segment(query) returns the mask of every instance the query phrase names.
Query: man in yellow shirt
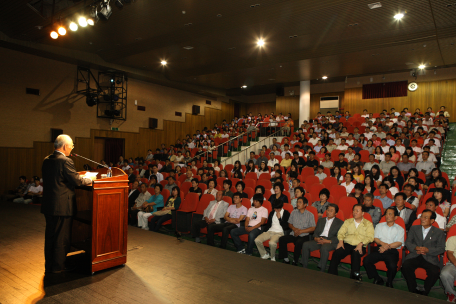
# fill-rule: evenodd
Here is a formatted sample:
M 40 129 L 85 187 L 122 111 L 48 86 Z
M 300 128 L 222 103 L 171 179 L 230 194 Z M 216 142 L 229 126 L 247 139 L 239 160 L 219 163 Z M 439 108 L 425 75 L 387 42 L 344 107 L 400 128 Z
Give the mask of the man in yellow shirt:
M 287 153 L 285 154 L 285 158 L 281 160 L 280 166 L 284 167 L 285 169 L 291 166 L 292 158 L 291 160 L 290 155 L 291 154 Z
M 347 219 L 339 230 L 337 237 L 339 241 L 336 249 L 333 254 L 328 273 L 338 275 L 338 266 L 341 260 L 345 258 L 346 256 L 351 255 L 351 271 L 350 278 L 361 281 L 362 279 L 360 273 L 361 257 L 366 254 L 366 248 L 369 243 L 373 242 L 374 238 L 374 228 L 371 222 L 363 218 L 364 212 L 361 204 L 357 204 L 353 206 L 353 218 Z

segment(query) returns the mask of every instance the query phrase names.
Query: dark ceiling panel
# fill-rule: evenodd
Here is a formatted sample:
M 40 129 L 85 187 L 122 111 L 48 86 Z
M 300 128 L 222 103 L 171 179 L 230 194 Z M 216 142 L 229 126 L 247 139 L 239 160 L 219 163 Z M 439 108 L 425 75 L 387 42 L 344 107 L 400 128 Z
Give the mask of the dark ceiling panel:
M 120 9 L 112 5 L 113 13 L 108 21 L 100 21 L 96 26 L 83 29 L 55 40 L 49 38 L 50 27 L 39 30 L 34 26 L 49 24 L 50 20 L 44 20 L 25 4 L 30 0 L 17 0 L 0 2 L 0 30 L 12 38 L 25 40 L 97 54 L 106 61 L 118 65 L 161 73 L 171 80 L 227 89 L 238 88 L 244 84 L 261 88 L 249 92 L 273 91 L 277 85 L 305 80 L 315 80 L 325 74 L 331 77 L 380 73 L 416 68 L 417 64 L 425 62 L 440 66 L 455 64 L 456 59 L 454 43 L 456 39 L 456 5 L 453 0 L 384 0 L 381 8 L 370 10 L 366 5 L 377 0 L 232 0 L 228 1 L 202 0 L 193 1 L 187 0 L 136 0 Z M 82 12 L 83 1 L 78 1 L 64 16 L 75 11 Z M 255 43 L 260 36 L 266 40 L 266 46 L 260 50 Z M 405 12 L 405 17 L 399 22 L 393 19 L 394 13 Z M 74 14 L 62 20 L 65 24 L 79 15 Z M 164 59 L 168 61 L 168 67 L 162 67 L 159 62 Z M 185 50 L 184 46 L 192 46 L 193 50 Z

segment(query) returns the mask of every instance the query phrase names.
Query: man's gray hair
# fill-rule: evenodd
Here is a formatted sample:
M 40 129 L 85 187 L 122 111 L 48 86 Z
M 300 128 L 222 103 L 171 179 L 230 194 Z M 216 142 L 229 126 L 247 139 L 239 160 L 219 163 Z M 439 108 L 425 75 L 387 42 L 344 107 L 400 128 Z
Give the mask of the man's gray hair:
M 59 149 L 63 147 L 65 144 L 69 143 L 70 136 L 64 134 L 60 134 L 56 139 L 54 143 L 54 147 L 55 149 Z

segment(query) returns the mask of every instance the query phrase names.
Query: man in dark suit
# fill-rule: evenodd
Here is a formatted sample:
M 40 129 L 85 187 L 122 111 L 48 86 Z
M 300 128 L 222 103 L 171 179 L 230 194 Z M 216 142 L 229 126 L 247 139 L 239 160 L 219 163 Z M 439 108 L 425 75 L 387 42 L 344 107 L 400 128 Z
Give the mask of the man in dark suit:
M 133 172 L 133 168 L 129 168 L 128 171 L 128 177 L 129 183 L 133 183 L 136 179 L 136 175 Z
M 445 236 L 443 231 L 436 227 L 432 226 L 436 218 L 436 213 L 426 208 L 422 213 L 420 220 L 421 220 L 421 225 L 412 226 L 409 231 L 405 244 L 410 253 L 406 257 L 401 270 L 404 277 L 407 283 L 408 288 L 410 292 L 426 295 L 429 293 L 431 288 L 439 278 L 440 272 L 438 255 L 445 253 Z M 424 293 L 416 289 L 417 286 L 415 272 L 416 268 L 422 268 L 426 269 L 427 277 L 424 282 Z
M 305 242 L 302 247 L 302 261 L 303 267 L 307 268 L 310 253 L 315 250 L 320 250 L 320 261 L 318 266 L 323 273 L 326 269 L 326 266 L 330 252 L 336 249 L 338 242 L 337 233 L 344 222 L 338 218 L 336 218 L 336 214 L 338 213 L 339 209 L 338 205 L 334 204 L 329 204 L 326 211 L 326 217 L 320 218 L 317 223 L 314 233 L 314 240 Z
M 45 216 L 46 221 L 45 240 L 45 272 L 60 273 L 66 270 L 65 265 L 66 256 L 70 249 L 70 243 L 72 222 L 72 218 L 76 211 L 75 198 L 75 194 L 74 190 L 75 186 L 88 185 L 92 183 L 91 179 L 82 177 L 76 172 L 73 161 L 68 157 L 74 147 L 72 139 L 67 135 L 59 135 L 54 143 L 55 151 L 44 159 L 42 166 L 43 188 L 43 194 L 41 211 Z

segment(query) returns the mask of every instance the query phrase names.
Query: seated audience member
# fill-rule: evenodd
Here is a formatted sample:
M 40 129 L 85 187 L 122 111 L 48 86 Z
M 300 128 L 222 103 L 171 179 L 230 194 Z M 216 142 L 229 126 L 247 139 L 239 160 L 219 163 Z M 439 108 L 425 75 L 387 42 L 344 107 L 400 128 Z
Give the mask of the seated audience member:
M 431 197 L 432 198 L 427 199 L 426 204 L 425 202 L 426 209 L 431 210 L 431 211 L 436 213 L 435 220 L 441 230 L 444 230 L 446 225 L 446 218 L 437 213 L 436 211 L 438 207 L 438 202 L 435 198 Z M 418 215 L 417 218 L 421 218 L 422 214 L 422 213 Z
M 375 228 L 377 224 L 378 224 L 382 215 L 381 210 L 382 209 L 373 205 L 374 197 L 371 193 L 368 193 L 363 196 L 363 212 L 370 214 L 371 216 L 374 228 Z
M 133 183 L 136 179 L 136 175 L 133 172 L 133 168 L 130 167 L 128 170 L 128 176 L 127 174 L 129 182 L 129 183 Z
M 149 165 L 149 170 L 145 172 L 144 177 L 150 180 L 151 178 L 151 176 L 156 176 L 157 180 L 158 184 L 159 183 L 164 179 L 162 174 L 158 172 L 158 168 L 157 165 L 153 164 L 154 165 Z
M 267 259 L 271 258 L 271 261 L 275 261 L 275 257 L 276 253 L 277 245 L 279 238 L 284 235 L 285 231 L 289 230 L 288 222 L 290 215 L 288 211 L 283 209 L 283 203 L 280 201 L 276 201 L 272 206 L 273 210 L 269 214 L 267 223 L 264 228 L 264 232 L 263 232 L 255 239 L 255 243 L 258 249 L 261 259 Z M 262 242 L 269 241 L 270 254 L 267 253 Z
M 303 157 L 300 157 L 298 152 L 294 152 L 293 155 L 293 159 L 291 163 L 291 165 L 294 165 L 298 167 L 299 171 L 301 171 L 303 167 L 304 167 L 306 166 L 306 162 Z
M 191 184 L 193 177 L 193 171 L 192 173 L 191 169 L 187 169 L 189 170 L 185 173 L 186 175 L 186 180 L 185 178 L 184 182 L 190 182 Z
M 438 205 L 438 208 L 440 208 L 442 212 L 444 217 L 446 218 L 449 216 L 450 208 L 450 203 L 445 199 L 443 191 L 442 192 L 443 189 L 438 188 L 434 188 L 433 196 L 436 200 Z
M 207 187 L 209 182 L 208 175 L 206 173 L 202 173 L 201 175 L 201 179 L 200 183 L 205 184 Z M 237 170 L 236 172 L 238 172 Z
M 362 279 L 360 273 L 361 257 L 365 255 L 367 246 L 374 240 L 374 228 L 371 222 L 363 218 L 364 213 L 362 205 L 357 204 L 353 206 L 353 218 L 347 219 L 339 230 L 337 238 L 338 238 L 339 242 L 333 255 L 329 268 L 328 273 L 338 275 L 338 266 L 341 260 L 345 258 L 347 255 L 351 255 L 351 271 L 350 278 L 361 281 Z
M 334 165 L 334 163 L 330 160 L 331 158 L 331 156 L 328 152 L 327 154 L 326 152 L 324 161 L 321 162 L 321 166 L 323 166 L 325 168 L 329 168 L 329 169 L 333 167 Z
M 432 225 L 436 218 L 436 213 L 426 208 L 421 215 L 421 225 L 412 226 L 409 230 L 405 244 L 410 251 L 410 252 L 405 258 L 401 270 L 402 274 L 406 281 L 409 291 L 418 294 L 428 295 L 431 289 L 439 278 L 440 271 L 439 262 L 439 255 L 444 253 L 445 247 L 445 236 L 443 231 L 433 226 Z M 424 282 L 424 292 L 422 292 L 417 289 L 417 285 L 415 271 L 418 268 L 423 268 L 426 270 L 427 276 Z
M 354 189 L 355 192 L 353 193 L 352 191 L 349 195 L 348 193 L 348 197 L 352 197 L 358 200 L 358 204 L 362 204 L 363 202 L 363 193 L 365 188 L 364 184 L 360 183 L 356 183 L 358 184 L 355 184 Z
M 405 184 L 403 187 L 403 192 L 406 196 L 406 202 L 410 204 L 411 204 L 412 210 L 416 210 L 419 206 L 419 200 L 417 196 L 413 196 L 412 194 L 414 193 L 415 188 L 413 185 L 409 184 Z
M 300 197 L 304 197 L 305 193 L 305 191 L 303 187 L 299 186 L 294 189 L 294 197 L 291 201 L 291 206 L 292 204 L 293 208 L 296 208 L 297 204 L 297 199 Z
M 169 196 L 164 208 L 163 207 L 162 211 L 169 211 L 165 214 L 163 215 L 154 215 L 149 225 L 150 225 L 149 229 L 152 231 L 157 232 L 159 231 L 163 223 L 171 219 L 172 219 L 172 211 L 174 210 L 178 210 L 181 203 L 180 190 L 178 186 L 176 184 L 170 192 L 170 196 Z
M 241 198 L 248 198 L 248 197 L 247 193 L 243 192 L 245 188 L 245 183 L 241 181 L 240 181 L 236 183 L 236 187 L 237 193 L 239 193 L 241 196 Z
M 283 203 L 290 203 L 288 202 L 288 198 L 284 193 L 283 195 L 284 188 L 283 184 L 279 182 L 275 182 L 273 186 L 274 194 L 272 194 L 269 198 L 269 203 L 270 201 L 271 205 L 274 205 L 276 201 L 280 201 Z
M 267 164 L 270 168 L 274 168 L 275 165 L 279 163 L 278 159 L 276 157 L 275 159 L 275 154 L 274 152 L 270 152 L 270 158 Z
M 447 252 L 448 261 L 441 271 L 440 275 L 440 279 L 443 285 L 445 293 L 446 293 L 448 302 L 455 302 L 456 294 L 454 287 L 454 283 L 456 280 L 456 254 L 455 256 L 456 248 L 456 236 L 452 236 L 447 239 L 445 246 L 446 254 Z
M 377 163 L 375 161 L 375 156 L 372 154 L 370 154 L 369 157 L 369 162 L 366 162 L 363 167 L 362 169 L 363 169 L 366 175 L 370 173 L 371 168 L 375 165 L 377 165 Z
M 13 200 L 13 202 L 18 203 L 30 204 L 31 203 L 39 204 L 42 196 L 43 191 L 43 187 L 40 185 L 40 181 L 39 177 L 35 176 L 33 178 L 33 183 L 27 186 L 24 197 L 23 195 Z
M 311 151 L 309 154 L 309 157 L 307 161 L 306 162 L 306 166 L 309 167 L 313 168 L 315 171 L 320 162 L 316 159 L 315 158 L 315 152 Z
M 330 169 L 331 177 L 337 178 L 336 179 L 338 183 L 339 184 L 344 181 L 344 176 L 342 176 L 340 168 L 335 166 L 331 171 Z
M 168 173 L 173 169 L 172 166 L 171 162 L 173 162 L 170 159 L 166 159 L 165 161 L 165 165 L 157 172 L 164 173 L 162 172 L 167 173 Z M 174 154 L 173 157 L 175 157 Z
M 230 190 L 232 186 L 232 181 L 230 180 L 224 180 L 223 183 L 223 188 L 222 192 L 223 196 L 227 196 L 233 198 L 234 193 Z
M 390 207 L 393 202 L 393 200 L 387 196 L 388 189 L 388 185 L 381 183 L 378 188 L 380 195 L 378 196 L 374 196 L 375 199 L 379 199 L 382 203 L 384 209 Z
M 368 192 L 366 193 L 371 193 L 373 194 L 375 192 L 376 188 L 377 185 L 375 181 L 371 175 L 366 175 L 365 178 L 364 182 L 365 190 Z
M 435 164 L 432 161 L 428 160 L 429 156 L 429 152 L 425 151 L 421 154 L 423 160 L 419 162 L 417 162 L 416 167 L 416 168 L 419 172 L 423 172 L 425 175 L 426 179 L 430 179 L 431 175 L 431 171 L 435 168 Z
M 173 188 L 177 186 L 177 184 L 175 182 L 175 178 L 172 176 L 170 176 L 167 178 L 168 182 L 164 187 L 164 189 L 166 189 L 171 193 Z
M 213 245 L 213 234 L 216 232 L 222 232 L 222 237 L 221 241 L 220 248 L 225 249 L 227 244 L 228 238 L 230 234 L 231 230 L 240 227 L 240 222 L 244 220 L 246 216 L 248 211 L 246 207 L 242 205 L 242 199 L 239 193 L 234 193 L 232 199 L 233 197 L 233 204 L 229 206 L 224 217 L 225 221 L 226 222 L 210 226 L 210 233 L 208 226 L 208 234 L 211 233 L 212 234 L 211 241 Z M 208 237 L 208 245 L 212 245 L 210 243 Z
M 391 194 L 393 196 L 399 192 L 398 186 L 397 188 L 395 185 L 394 178 L 392 176 L 388 176 L 384 178 L 383 183 L 384 184 L 388 187 L 388 190 Z
M 406 231 L 408 231 L 417 217 L 416 216 L 416 211 L 413 210 L 405 206 L 406 199 L 407 195 L 405 193 L 399 192 L 401 193 L 397 193 L 394 197 L 395 208 L 398 212 L 398 216 L 400 216 L 404 221 L 406 229 Z
M 192 187 L 190 187 L 189 192 L 190 193 L 197 193 L 201 198 L 202 192 L 201 188 L 199 188 L 199 183 L 198 179 L 194 178 L 192 180 Z
M 216 180 L 209 180 L 208 183 L 208 187 L 204 192 L 204 194 L 211 194 L 215 197 L 218 191 L 216 188 L 217 186 Z
M 136 204 L 135 202 L 138 197 L 142 191 L 137 181 L 135 181 L 132 185 L 132 187 L 129 192 L 128 201 L 128 224 L 137 226 L 137 212 L 139 212 L 138 208 L 132 209 Z M 139 208 L 145 201 L 141 201 L 138 206 Z M 148 193 L 146 184 L 144 184 L 145 186 L 145 191 Z M 150 192 L 149 195 L 150 197 Z
M 214 246 L 214 232 L 219 232 L 223 230 L 223 226 L 219 224 L 221 224 L 221 220 L 225 217 L 229 204 L 223 200 L 223 195 L 222 191 L 218 191 L 216 195 L 216 199 L 210 202 L 208 206 L 204 211 L 203 216 L 203 220 L 199 221 L 195 221 L 192 223 L 191 230 L 192 237 L 195 238 L 195 242 L 200 243 L 200 230 L 207 227 L 207 244 L 213 246 Z
M 402 162 L 397 163 L 397 166 L 398 168 L 401 172 L 404 177 L 407 177 L 409 172 L 412 168 L 415 168 L 415 164 L 413 162 L 409 162 L 409 160 L 408 155 L 404 154 L 402 156 Z
M 303 243 L 310 240 L 310 234 L 314 231 L 316 226 L 315 219 L 313 213 L 306 210 L 308 203 L 307 199 L 305 197 L 301 197 L 297 199 L 297 208 L 292 212 L 288 221 L 289 227 L 292 231 L 289 235 L 284 236 L 280 237 L 279 242 L 279 259 L 283 259 L 283 263 L 290 264 L 288 257 L 287 243 L 292 243 L 295 245 L 294 256 L 294 261 L 290 263 L 297 266 Z
M 385 262 L 387 269 L 387 279 L 386 286 L 392 288 L 393 288 L 393 280 L 397 272 L 397 266 L 399 259 L 399 251 L 404 244 L 404 238 L 405 232 L 403 228 L 394 222 L 398 216 L 398 211 L 394 207 L 390 207 L 385 210 L 385 222 L 379 223 L 375 228 L 374 237 L 374 241 L 377 245 L 376 247 L 372 247 L 370 253 L 363 259 L 363 265 L 366 270 L 369 279 L 373 279 L 373 283 L 379 285 L 383 285 L 384 283 L 383 279 L 379 276 L 375 266 L 377 262 L 381 261 Z
M 263 186 L 259 185 L 255 187 L 255 194 L 260 194 L 262 195 L 264 200 L 266 200 L 266 197 L 264 197 L 265 192 L 265 188 Z M 255 205 L 253 203 L 253 195 L 251 199 L 250 198 L 251 204 L 251 206 Z
M 337 234 L 344 222 L 338 218 L 336 216 L 339 211 L 338 205 L 334 204 L 328 204 L 326 211 L 326 217 L 320 218 L 317 222 L 314 234 L 314 239 L 311 241 L 304 242 L 302 249 L 302 263 L 304 268 L 307 268 L 310 253 L 315 250 L 320 250 L 320 260 L 318 266 L 322 272 L 326 271 L 326 267 L 330 252 L 336 249 L 338 243 Z
M 128 165 L 128 161 L 125 160 L 122 165 L 122 170 L 125 172 L 129 172 L 127 171 L 131 168 L 129 164 Z
M 392 167 L 396 166 L 396 163 L 391 160 L 391 156 L 392 157 L 391 153 L 387 152 L 384 156 L 385 156 L 385 160 L 380 162 L 380 169 L 385 175 L 389 174 Z
M 148 222 L 148 218 L 153 215 L 153 213 L 157 211 L 158 208 L 163 207 L 164 207 L 164 200 L 162 195 L 161 192 L 163 190 L 163 186 L 161 184 L 157 184 L 154 189 L 155 193 L 155 194 L 151 196 L 144 202 L 142 206 L 142 210 L 138 212 L 138 226 L 144 230 L 149 230 Z M 148 207 L 152 207 L 153 208 L 148 208 Z
M 395 166 L 391 168 L 389 176 L 392 180 L 392 186 L 396 186 L 395 185 L 396 182 L 398 185 L 398 191 L 402 190 L 403 185 L 405 181 L 398 167 L 396 166 Z
M 11 194 L 6 197 L 9 199 L 20 198 L 24 199 L 23 198 L 26 194 L 28 190 L 29 185 L 26 181 L 26 177 L 24 176 L 20 176 L 19 179 L 20 184 L 19 185 L 14 192 L 14 194 Z M 11 192 L 13 192 L 12 190 Z
M 364 180 L 364 176 L 362 172 L 361 166 L 359 165 L 354 165 L 351 169 L 353 176 L 354 180 L 358 183 L 362 183 Z
M 255 240 L 260 234 L 262 230 L 261 226 L 266 222 L 268 216 L 268 212 L 266 208 L 262 206 L 264 199 L 261 194 L 255 194 L 253 197 L 253 205 L 248 211 L 245 223 L 245 225 L 231 230 L 230 234 L 233 240 L 237 252 L 243 254 L 252 255 Z M 248 241 L 247 250 L 245 250 L 244 245 L 239 236 L 244 234 L 248 234 Z
M 290 153 L 286 153 L 284 158 L 282 160 L 280 164 L 280 166 L 285 167 L 283 168 L 287 168 L 291 166 L 292 158 L 290 157 Z
M 311 206 L 316 208 L 318 213 L 318 217 L 320 218 L 324 215 L 323 214 L 327 209 L 327 207 L 331 204 L 328 202 L 329 196 L 330 198 L 330 193 L 328 189 L 324 188 L 319 192 L 319 196 L 320 200 L 318 201 L 313 202 Z
M 348 164 L 344 159 L 345 154 L 344 153 L 340 153 L 339 156 L 339 160 L 334 162 L 334 167 L 338 167 L 340 169 L 347 169 Z
M 321 184 L 322 182 L 327 176 L 324 172 L 324 167 L 321 165 L 320 164 L 317 168 L 317 173 L 314 175 L 317 176 L 319 178 L 320 182 Z
M 265 162 L 267 165 L 268 161 L 268 159 L 265 155 L 265 152 L 264 151 L 260 151 L 260 155 L 258 159 L 257 160 L 258 168 L 259 166 L 262 162 Z
M 353 183 L 353 174 L 351 173 L 347 173 L 346 172 L 345 177 L 344 181 L 340 184 L 346 188 L 346 193 L 347 195 L 351 193 L 351 192 L 354 188 L 355 187 L 355 183 Z
M 434 182 L 435 188 L 428 189 L 430 193 L 436 191 L 437 191 L 438 188 L 442 193 L 444 201 L 445 200 L 449 202 L 451 202 L 451 193 L 447 188 L 446 190 L 447 185 L 448 187 L 446 179 L 443 176 L 437 177 Z

